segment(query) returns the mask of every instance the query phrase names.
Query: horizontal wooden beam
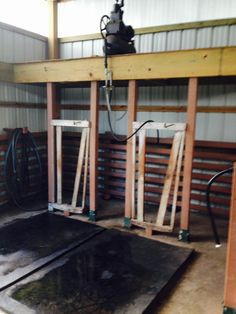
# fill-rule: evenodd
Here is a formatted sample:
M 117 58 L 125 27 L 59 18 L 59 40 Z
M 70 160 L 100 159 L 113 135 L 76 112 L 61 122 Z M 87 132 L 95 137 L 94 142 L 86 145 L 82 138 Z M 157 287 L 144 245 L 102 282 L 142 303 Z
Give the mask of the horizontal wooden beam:
M 195 77 L 235 76 L 236 74 L 236 47 L 230 47 L 228 48 L 216 48 L 187 50 L 166 52 L 123 55 L 113 56 L 109 58 L 109 64 L 110 68 L 113 72 L 113 80 L 128 80 L 133 79 L 138 80 Z M 58 82 L 64 82 L 99 81 L 104 80 L 104 60 L 101 56 L 88 58 L 63 60 L 57 60 L 38 62 L 19 64 L 14 64 L 15 83 Z
M 140 112 L 185 112 L 187 111 L 187 107 L 182 105 L 180 106 L 174 106 L 170 105 L 170 106 L 166 105 L 166 106 L 155 105 L 149 106 L 151 105 L 138 105 L 137 107 L 137 111 Z M 236 106 L 231 106 L 223 107 L 223 105 L 221 106 L 198 106 L 197 108 L 197 112 L 200 113 L 236 113 Z M 64 105 L 60 105 L 60 109 L 65 110 L 90 110 L 90 105 L 72 104 L 65 104 L 67 105 L 62 104 Z M 125 105 L 112 105 L 111 107 L 112 111 L 125 111 L 127 110 L 127 106 Z M 102 111 L 106 111 L 108 106 L 100 104 L 102 105 L 99 105 L 99 110 Z M 0 105 L 1 107 L 1 102 Z
M 166 32 L 180 30 L 192 29 L 196 29 L 208 27 L 215 27 L 219 26 L 232 25 L 236 24 L 236 20 L 235 18 L 231 18 L 229 19 L 220 19 L 204 21 L 191 22 L 187 23 L 183 23 L 164 25 L 155 26 L 140 28 L 136 28 L 135 31 L 135 35 L 150 34 L 162 32 Z M 95 33 L 91 34 L 80 35 L 69 37 L 64 37 L 59 39 L 60 43 L 73 42 L 90 40 L 101 39 L 101 34 L 99 33 Z
M 16 102 L 4 101 L 0 101 L 0 107 L 5 108 L 18 108 L 27 109 L 25 108 L 32 109 L 47 109 L 47 107 L 46 103 L 34 103 Z
M 182 112 L 186 112 L 187 107 L 183 105 L 178 106 L 168 105 L 163 106 L 159 105 L 140 105 L 136 107 L 138 112 L 175 112 L 179 113 Z M 34 103 L 16 102 L 0 101 L 0 108 L 8 108 L 31 109 L 46 109 L 47 107 L 46 103 Z M 219 105 L 217 106 L 197 106 L 197 113 L 236 113 L 236 106 L 230 106 L 224 107 Z M 90 111 L 90 105 L 82 104 L 61 104 L 59 106 L 60 110 L 81 110 Z M 112 105 L 111 107 L 112 111 L 127 111 L 127 105 Z M 99 104 L 99 111 L 106 111 L 108 107 L 104 104 Z
M 11 82 L 15 79 L 14 78 L 13 65 L 8 63 L 4 63 L 0 62 L 0 81 Z

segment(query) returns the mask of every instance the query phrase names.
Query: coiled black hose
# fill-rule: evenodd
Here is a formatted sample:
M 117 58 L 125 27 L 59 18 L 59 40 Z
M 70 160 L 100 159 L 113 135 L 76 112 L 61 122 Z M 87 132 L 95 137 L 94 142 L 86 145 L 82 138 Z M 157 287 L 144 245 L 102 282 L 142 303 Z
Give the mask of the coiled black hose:
M 219 172 L 210 179 L 207 184 L 206 195 L 206 201 L 208 212 L 210 219 L 213 233 L 214 237 L 215 243 L 217 247 L 221 245 L 215 221 L 212 211 L 211 205 L 210 198 L 211 187 L 217 178 L 227 173 L 228 173 L 232 172 L 233 168 L 234 167 L 231 167 L 229 168 Z
M 30 200 L 36 197 L 42 190 L 42 183 L 43 175 L 41 158 L 39 153 L 38 148 L 33 136 L 29 131 L 23 132 L 23 128 L 16 128 L 13 132 L 11 136 L 7 150 L 5 156 L 4 171 L 6 187 L 9 198 L 15 205 L 21 209 L 26 210 L 32 210 L 33 207 L 32 205 L 30 209 L 25 208 L 25 202 Z M 32 185 L 30 173 L 31 166 L 30 165 L 31 161 L 36 161 L 36 167 L 33 168 L 36 173 L 35 178 L 34 176 L 35 184 L 32 190 Z M 33 210 L 40 210 L 44 208 L 38 208 Z

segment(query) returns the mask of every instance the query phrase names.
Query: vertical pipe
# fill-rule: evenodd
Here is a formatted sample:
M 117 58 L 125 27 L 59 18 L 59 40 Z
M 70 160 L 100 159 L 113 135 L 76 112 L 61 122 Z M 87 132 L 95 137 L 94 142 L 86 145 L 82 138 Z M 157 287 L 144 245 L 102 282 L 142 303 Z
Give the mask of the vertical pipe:
M 124 226 L 128 228 L 129 228 L 131 224 L 132 200 L 132 173 L 133 169 L 132 164 L 133 145 L 132 138 L 127 141 L 126 156 L 126 172 L 125 195 L 125 211 Z M 138 92 L 138 84 L 136 80 L 131 80 L 129 81 L 128 92 L 128 135 L 132 134 L 133 128 L 132 124 L 136 119 L 137 108 Z
M 187 113 L 187 124 L 185 146 L 184 163 L 183 182 L 182 203 L 181 216 L 180 227 L 179 240 L 185 241 L 189 241 L 189 218 L 190 200 L 191 192 L 192 170 L 192 165 L 194 145 L 195 133 L 196 119 L 198 86 L 198 78 L 189 78 L 188 92 Z
M 99 85 L 97 81 L 91 81 L 90 104 L 90 120 L 91 126 L 90 135 L 91 133 L 90 142 L 90 159 L 89 168 L 90 196 L 90 209 L 89 220 L 94 221 L 96 220 L 97 200 L 97 187 L 98 169 L 97 171 L 98 165 L 98 145 L 99 137 L 98 133 L 99 111 Z

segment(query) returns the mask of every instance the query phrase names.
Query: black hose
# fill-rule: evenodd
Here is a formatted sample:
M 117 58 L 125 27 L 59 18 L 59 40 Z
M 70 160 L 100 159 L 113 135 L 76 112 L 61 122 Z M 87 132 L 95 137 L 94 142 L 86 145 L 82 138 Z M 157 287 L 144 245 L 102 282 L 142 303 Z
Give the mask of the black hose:
M 211 187 L 215 180 L 219 177 L 227 173 L 228 173 L 232 172 L 233 168 L 234 167 L 231 167 L 229 168 L 219 172 L 210 179 L 207 184 L 206 195 L 206 201 L 208 212 L 210 219 L 213 233 L 215 242 L 218 247 L 220 245 L 220 241 L 216 225 L 211 206 L 210 197 Z
M 11 136 L 7 150 L 5 156 L 4 171 L 6 187 L 9 198 L 16 206 L 23 210 L 41 210 L 46 208 L 46 206 L 38 208 L 33 208 L 27 209 L 25 206 L 25 202 L 35 198 L 37 196 L 42 192 L 42 186 L 43 172 L 41 158 L 39 153 L 38 148 L 33 136 L 29 131 L 23 132 L 23 128 L 16 128 L 13 132 Z M 32 160 L 36 160 L 36 166 L 37 164 L 36 184 L 33 191 L 31 191 L 32 187 L 30 177 L 30 166 L 29 162 Z

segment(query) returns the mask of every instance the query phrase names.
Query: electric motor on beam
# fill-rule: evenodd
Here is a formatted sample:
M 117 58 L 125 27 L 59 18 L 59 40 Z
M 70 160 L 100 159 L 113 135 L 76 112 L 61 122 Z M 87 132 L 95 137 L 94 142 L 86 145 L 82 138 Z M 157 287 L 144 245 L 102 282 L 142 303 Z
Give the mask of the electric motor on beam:
M 100 26 L 100 30 L 105 43 L 103 48 L 106 55 L 111 55 L 120 54 L 135 53 L 136 51 L 134 46 L 134 42 L 133 38 L 135 34 L 133 29 L 131 25 L 126 26 L 123 21 L 123 10 L 121 9 L 124 5 L 124 0 L 121 0 L 121 3 L 119 3 L 119 0 L 117 0 L 111 12 L 110 17 L 108 15 L 104 15 L 101 19 Z

